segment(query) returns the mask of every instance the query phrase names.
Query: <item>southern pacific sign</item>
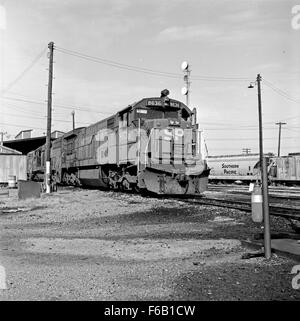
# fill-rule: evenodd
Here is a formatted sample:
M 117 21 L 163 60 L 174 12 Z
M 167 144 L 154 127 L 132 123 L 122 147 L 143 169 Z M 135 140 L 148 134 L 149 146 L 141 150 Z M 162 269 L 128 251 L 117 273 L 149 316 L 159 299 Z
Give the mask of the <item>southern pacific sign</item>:
M 222 169 L 224 170 L 224 174 L 232 175 L 236 175 L 238 174 L 237 171 L 238 167 L 239 169 L 239 165 L 237 164 L 228 164 L 222 163 Z

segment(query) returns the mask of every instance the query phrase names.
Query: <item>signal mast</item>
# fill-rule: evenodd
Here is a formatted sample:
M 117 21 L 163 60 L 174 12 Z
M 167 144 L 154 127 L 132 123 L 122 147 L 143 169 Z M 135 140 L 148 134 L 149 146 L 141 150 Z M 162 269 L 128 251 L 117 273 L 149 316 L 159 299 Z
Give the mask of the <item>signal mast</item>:
M 186 105 L 189 106 L 189 97 L 190 85 L 191 83 L 189 77 L 190 79 L 190 72 L 189 65 L 187 61 L 183 61 L 181 65 L 181 68 L 184 73 L 184 75 L 183 79 L 185 83 L 185 85 L 181 90 L 182 95 L 185 95 L 186 97 Z

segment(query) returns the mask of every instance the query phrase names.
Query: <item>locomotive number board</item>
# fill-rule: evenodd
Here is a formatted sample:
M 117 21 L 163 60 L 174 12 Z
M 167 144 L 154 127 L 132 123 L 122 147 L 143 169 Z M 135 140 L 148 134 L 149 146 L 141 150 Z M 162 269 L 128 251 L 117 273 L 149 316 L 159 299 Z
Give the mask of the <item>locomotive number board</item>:
M 147 103 L 148 106 L 161 106 L 163 105 L 162 100 L 148 100 Z M 180 107 L 180 103 L 176 102 L 172 102 L 171 100 L 170 104 L 170 108 L 171 107 L 179 108 Z

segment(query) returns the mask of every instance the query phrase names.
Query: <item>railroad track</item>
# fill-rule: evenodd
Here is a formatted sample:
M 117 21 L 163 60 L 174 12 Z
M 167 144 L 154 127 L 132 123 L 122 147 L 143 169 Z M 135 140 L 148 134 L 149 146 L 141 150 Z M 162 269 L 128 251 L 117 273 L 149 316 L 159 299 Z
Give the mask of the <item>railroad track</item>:
M 190 204 L 208 205 L 236 209 L 248 212 L 251 212 L 251 203 L 248 201 L 233 200 L 229 200 L 207 197 L 200 198 L 187 198 L 183 199 L 178 197 L 178 200 L 186 202 Z M 280 216 L 289 219 L 300 220 L 300 208 L 294 208 L 290 206 L 289 207 L 285 206 L 275 206 L 269 205 L 269 211 L 270 215 Z
M 208 187 L 208 191 L 213 191 L 240 192 L 248 192 L 249 188 L 248 186 L 243 186 L 237 185 L 239 186 L 231 185 L 215 185 L 209 184 Z M 298 196 L 300 199 L 300 188 L 296 187 L 297 188 L 291 187 L 280 187 L 280 188 L 276 186 L 269 186 L 268 188 L 270 194 L 275 195 L 281 194 L 288 195 L 293 195 L 296 197 Z
M 300 201 L 300 194 L 288 193 L 289 194 L 283 193 L 278 194 L 277 192 L 275 193 L 269 191 L 268 196 L 269 194 L 269 198 L 276 199 L 291 200 Z M 220 190 L 208 190 L 211 192 L 217 192 L 224 193 L 228 195 L 229 194 L 246 195 L 250 196 L 251 194 L 252 193 L 247 190 L 228 190 L 224 191 Z

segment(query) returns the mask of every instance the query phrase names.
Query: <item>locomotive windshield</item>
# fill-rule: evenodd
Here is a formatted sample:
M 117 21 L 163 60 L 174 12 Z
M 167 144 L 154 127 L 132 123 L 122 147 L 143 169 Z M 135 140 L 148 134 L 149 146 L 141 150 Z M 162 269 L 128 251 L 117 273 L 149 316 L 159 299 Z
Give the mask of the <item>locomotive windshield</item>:
M 138 109 L 136 110 L 137 118 L 153 119 L 170 118 L 178 118 L 178 111 L 176 110 L 164 110 L 160 109 L 160 110 L 150 108 L 152 109 Z
M 144 99 L 135 105 L 135 114 L 134 118 L 153 119 L 175 119 L 179 120 L 182 119 L 186 121 L 190 120 L 191 113 L 187 107 L 183 104 L 177 101 L 169 99 L 166 96 L 162 98 L 150 98 Z

